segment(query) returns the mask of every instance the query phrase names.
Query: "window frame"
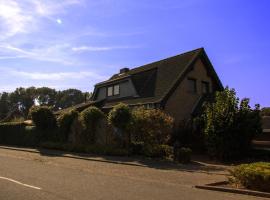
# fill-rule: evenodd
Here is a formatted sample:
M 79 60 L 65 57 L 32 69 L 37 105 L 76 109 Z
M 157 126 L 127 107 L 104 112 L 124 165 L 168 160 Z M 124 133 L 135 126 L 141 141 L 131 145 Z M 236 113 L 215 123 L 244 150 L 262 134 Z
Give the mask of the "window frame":
M 188 83 L 188 91 L 189 93 L 196 94 L 198 92 L 197 83 L 197 79 L 189 77 L 188 79 L 187 77 Z M 193 88 L 192 91 L 190 86 L 192 85 L 190 85 L 192 80 L 193 84 Z
M 210 92 L 210 82 L 206 81 L 202 81 L 201 83 L 202 87 L 202 93 L 205 94 L 209 94 Z
M 108 97 L 119 96 L 120 94 L 120 84 L 115 84 L 113 85 L 107 86 L 106 89 L 107 87 L 106 96 Z M 115 87 L 117 87 L 118 85 L 118 92 L 116 95 L 115 90 L 116 90 Z M 111 95 L 109 95 L 109 91 L 111 87 Z

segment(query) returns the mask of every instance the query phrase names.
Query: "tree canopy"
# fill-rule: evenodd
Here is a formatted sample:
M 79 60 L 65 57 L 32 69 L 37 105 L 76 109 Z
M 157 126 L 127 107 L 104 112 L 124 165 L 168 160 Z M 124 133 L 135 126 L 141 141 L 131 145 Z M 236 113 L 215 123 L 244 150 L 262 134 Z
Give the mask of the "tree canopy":
M 59 91 L 52 88 L 45 87 L 37 88 L 33 87 L 25 88 L 21 87 L 10 93 L 4 92 L 0 94 L 0 121 L 8 116 L 13 112 L 20 112 L 23 117 L 27 117 L 30 108 L 34 105 L 47 106 L 51 107 L 53 111 L 66 108 L 83 102 L 90 99 L 91 93 L 81 91 L 77 89 L 70 89 Z

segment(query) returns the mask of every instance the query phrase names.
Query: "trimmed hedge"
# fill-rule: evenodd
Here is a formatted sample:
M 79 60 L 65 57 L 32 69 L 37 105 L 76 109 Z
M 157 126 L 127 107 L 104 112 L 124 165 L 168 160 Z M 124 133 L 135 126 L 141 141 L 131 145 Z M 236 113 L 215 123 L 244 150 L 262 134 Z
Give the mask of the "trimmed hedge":
M 231 175 L 234 177 L 233 182 L 237 184 L 240 184 L 249 189 L 252 189 L 261 191 L 266 192 L 270 192 L 270 163 L 264 162 L 256 162 L 258 163 L 244 164 L 235 167 L 231 172 L 230 170 Z
M 40 135 L 39 131 L 33 126 L 27 126 L 23 123 L 19 122 L 7 122 L 9 123 L 4 123 L 0 124 L 0 142 L 1 144 L 12 145 L 31 146 L 35 146 L 39 144 Z
M 57 120 L 59 131 L 58 140 L 60 140 L 62 142 L 66 142 L 68 141 L 68 137 L 70 133 L 72 124 L 75 119 L 78 118 L 79 114 L 78 112 L 74 110 L 70 110 L 70 111 L 64 113 L 59 116 Z
M 38 129 L 43 130 L 54 129 L 56 126 L 56 120 L 55 116 L 52 111 L 50 107 L 44 106 L 34 106 L 30 109 L 29 113 L 30 117 L 31 118 Z

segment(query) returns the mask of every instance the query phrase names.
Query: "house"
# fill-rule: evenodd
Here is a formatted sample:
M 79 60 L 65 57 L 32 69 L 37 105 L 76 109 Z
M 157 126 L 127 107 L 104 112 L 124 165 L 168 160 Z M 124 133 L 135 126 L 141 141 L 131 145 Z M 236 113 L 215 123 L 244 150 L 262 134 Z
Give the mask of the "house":
M 132 69 L 126 68 L 120 69 L 119 73 L 115 74 L 107 80 L 96 84 L 93 92 L 92 101 L 87 104 L 92 105 L 96 105 L 106 111 L 110 110 L 112 107 L 121 102 L 127 104 L 131 107 L 144 106 L 147 108 L 156 108 L 164 110 L 168 114 L 174 117 L 176 125 L 182 120 L 190 117 L 202 103 L 204 96 L 213 92 L 222 90 L 223 86 L 203 48 L 199 48 L 191 51 Z M 84 107 L 89 106 L 84 104 L 82 106 Z

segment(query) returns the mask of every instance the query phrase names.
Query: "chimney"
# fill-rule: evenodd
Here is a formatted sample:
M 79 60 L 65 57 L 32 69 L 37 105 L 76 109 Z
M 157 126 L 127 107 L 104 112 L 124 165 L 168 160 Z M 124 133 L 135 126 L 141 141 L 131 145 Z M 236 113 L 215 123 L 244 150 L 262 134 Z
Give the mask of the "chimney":
M 120 69 L 120 74 L 125 73 L 129 71 L 129 68 L 124 68 Z

